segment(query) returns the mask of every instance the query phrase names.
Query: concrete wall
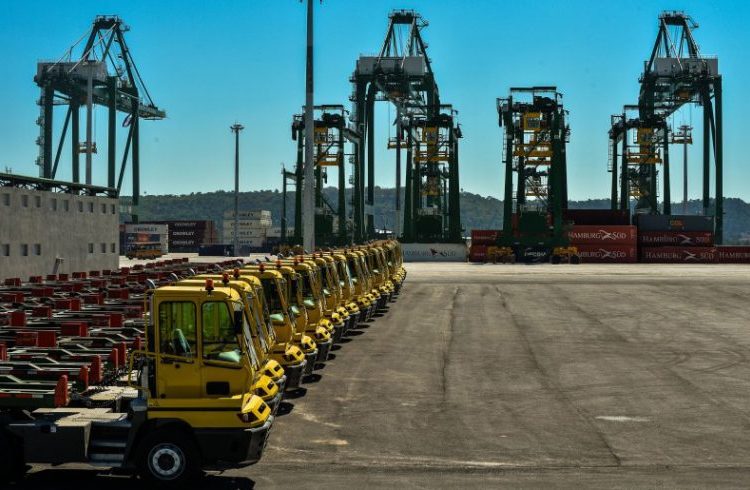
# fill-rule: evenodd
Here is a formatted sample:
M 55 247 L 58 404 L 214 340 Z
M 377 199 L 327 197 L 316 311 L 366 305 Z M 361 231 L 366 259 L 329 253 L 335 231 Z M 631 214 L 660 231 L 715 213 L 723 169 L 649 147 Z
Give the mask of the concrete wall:
M 119 246 L 118 225 L 119 217 L 118 200 L 104 197 L 77 196 L 68 194 L 6 187 L 0 187 L 0 280 L 10 277 L 20 277 L 26 281 L 30 275 L 44 275 L 54 273 L 56 260 L 61 259 L 56 273 L 109 269 L 116 269 L 119 264 Z

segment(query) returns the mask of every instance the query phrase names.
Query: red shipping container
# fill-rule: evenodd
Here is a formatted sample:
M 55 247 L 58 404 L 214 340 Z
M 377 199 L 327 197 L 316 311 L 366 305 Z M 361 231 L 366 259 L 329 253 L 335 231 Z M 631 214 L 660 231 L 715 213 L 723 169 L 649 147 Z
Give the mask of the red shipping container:
M 686 232 L 664 231 L 641 231 L 638 235 L 638 241 L 641 246 L 680 246 L 684 247 L 699 246 L 710 247 L 714 245 L 714 240 L 713 233 L 709 232 Z
M 472 245 L 470 248 L 469 260 L 472 262 L 485 262 L 486 260 L 487 249 L 487 245 Z
M 715 263 L 717 260 L 717 255 L 716 248 L 712 247 L 643 247 L 641 250 L 641 261 L 647 263 Z
M 592 245 L 576 245 L 582 263 L 633 263 L 637 261 L 637 250 L 635 245 L 612 244 Z
M 717 254 L 717 261 L 720 263 L 750 263 L 750 246 L 721 246 L 716 248 Z
M 580 226 L 574 226 L 568 233 L 569 240 L 572 245 L 585 245 L 589 244 L 594 245 L 635 245 L 637 237 L 637 230 L 635 226 L 625 225 L 596 226 L 592 225 L 582 225 Z

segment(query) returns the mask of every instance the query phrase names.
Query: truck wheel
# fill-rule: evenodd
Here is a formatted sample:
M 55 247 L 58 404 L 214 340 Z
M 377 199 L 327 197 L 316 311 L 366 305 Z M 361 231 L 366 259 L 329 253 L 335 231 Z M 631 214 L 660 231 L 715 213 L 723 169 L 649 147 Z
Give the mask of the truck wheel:
M 194 479 L 201 475 L 199 451 L 193 441 L 183 432 L 177 430 L 161 429 L 146 435 L 139 446 L 138 470 L 141 478 L 150 483 L 175 488 L 184 486 L 189 483 L 194 483 Z
M 23 457 L 22 449 L 17 441 L 14 445 L 14 442 L 9 435 L 0 431 L 0 481 L 12 482 L 22 480 L 27 470 Z

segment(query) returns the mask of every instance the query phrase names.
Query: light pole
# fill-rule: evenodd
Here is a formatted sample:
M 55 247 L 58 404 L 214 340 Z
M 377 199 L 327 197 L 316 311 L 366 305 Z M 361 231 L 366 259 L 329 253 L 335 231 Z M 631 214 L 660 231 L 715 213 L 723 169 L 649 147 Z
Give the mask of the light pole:
M 233 235 L 234 256 L 239 256 L 239 239 L 238 235 L 239 215 L 239 132 L 245 128 L 241 124 L 236 123 L 229 128 L 235 135 L 235 179 L 234 202 L 234 212 Z
M 314 179 L 314 127 L 313 112 L 314 108 L 313 83 L 313 0 L 307 0 L 307 40 L 306 63 L 306 90 L 305 113 L 305 153 L 303 187 L 303 248 L 311 252 L 315 251 L 315 222 Z
M 671 143 L 683 144 L 683 206 L 682 204 L 683 214 L 688 214 L 688 145 L 692 143 L 692 126 L 683 124 L 679 128 L 677 132 L 673 134 Z

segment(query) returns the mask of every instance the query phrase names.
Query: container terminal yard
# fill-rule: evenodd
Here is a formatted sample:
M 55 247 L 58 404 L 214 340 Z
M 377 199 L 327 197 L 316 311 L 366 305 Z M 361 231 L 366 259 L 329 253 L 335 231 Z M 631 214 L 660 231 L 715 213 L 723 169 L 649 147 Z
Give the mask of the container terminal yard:
M 296 161 L 280 173 L 281 214 L 240 205 L 241 177 L 260 170 L 242 166 L 242 123 L 231 124 L 233 202 L 216 223 L 198 208 L 189 217 L 166 211 L 156 219 L 143 219 L 141 185 L 150 183 L 143 170 L 158 164 L 140 125 L 153 121 L 155 133 L 169 114 L 145 83 L 153 74 L 139 67 L 138 32 L 117 15 L 96 15 L 83 36 L 66 48 L 62 57 L 38 62 L 33 80 L 39 92 L 38 176 L 0 172 L 0 487 L 45 489 L 146 488 L 371 488 L 558 487 L 673 488 L 744 487 L 750 476 L 750 371 L 750 311 L 747 307 L 750 247 L 726 234 L 723 90 L 718 56 L 701 54 L 698 24 L 687 12 L 668 10 L 640 20 L 653 26 L 652 50 L 626 63 L 643 67 L 631 100 L 601 103 L 610 130 L 603 135 L 608 206 L 584 209 L 571 206 L 569 185 L 578 169 L 569 149 L 576 144 L 575 110 L 552 75 L 546 84 L 529 83 L 519 68 L 517 84 L 498 88 L 487 124 L 496 128 L 499 203 L 495 228 L 467 227 L 460 152 L 471 140 L 445 87 L 427 39 L 441 30 L 415 10 L 396 8 L 379 20 L 386 33 L 375 54 L 359 56 L 340 100 L 318 102 L 312 76 L 322 63 L 313 57 L 315 19 L 337 6 L 307 0 L 298 7 L 306 13 L 305 98 L 283 128 Z M 376 169 L 395 179 L 391 217 L 378 216 Z M 689 144 L 700 148 L 700 174 L 683 172 L 678 199 L 669 168 L 687 164 Z M 688 185 L 700 188 L 700 212 L 688 213 Z M 382 138 L 376 101 L 388 107 L 388 138 Z M 688 110 L 700 131 L 674 121 Z M 47 53 L 22 53 L 39 60 Z

